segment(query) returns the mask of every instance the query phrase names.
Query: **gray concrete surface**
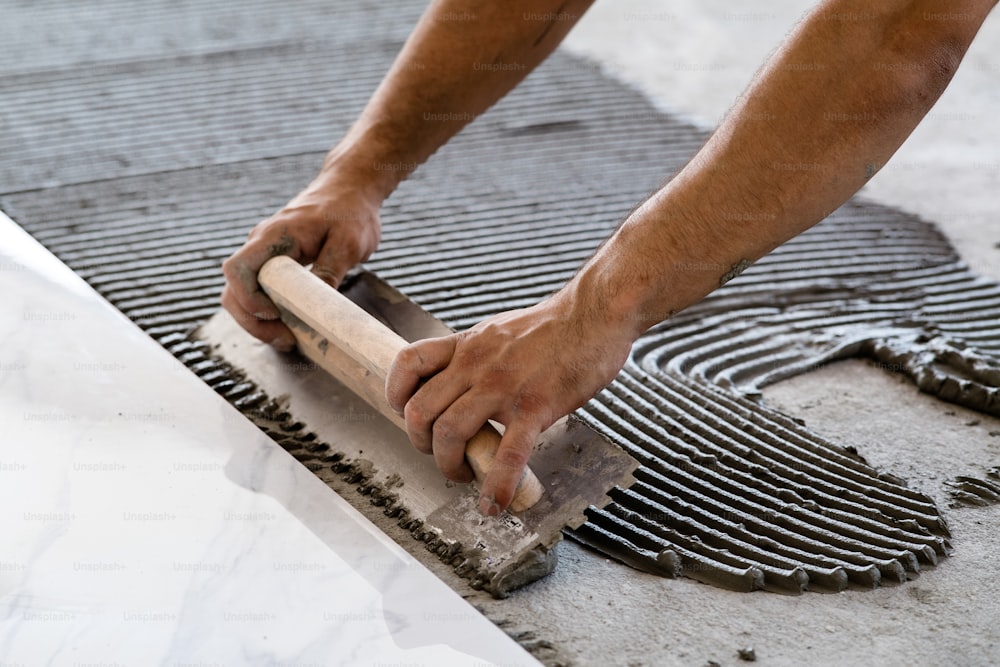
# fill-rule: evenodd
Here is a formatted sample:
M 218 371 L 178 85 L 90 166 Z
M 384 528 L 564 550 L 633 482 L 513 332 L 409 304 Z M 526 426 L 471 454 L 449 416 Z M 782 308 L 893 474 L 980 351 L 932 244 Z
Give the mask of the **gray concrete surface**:
M 955 555 L 906 585 L 826 595 L 811 593 L 791 598 L 770 593 L 736 594 L 686 579 L 667 580 L 637 572 L 567 542 L 560 546 L 561 563 L 554 575 L 500 602 L 472 592 L 431 554 L 423 554 L 424 563 L 549 664 L 606 665 L 741 665 L 738 649 L 753 646 L 760 665 L 990 665 L 1000 663 L 1000 646 L 994 638 L 1000 628 L 1000 566 L 993 555 L 1000 527 L 1000 507 L 945 509 L 954 533 Z M 570 50 L 599 62 L 610 73 L 634 84 L 664 107 L 709 128 L 717 122 L 769 52 L 812 2 L 801 0 L 743 3 L 714 0 L 605 0 L 595 6 L 567 41 Z M 980 475 L 998 461 L 1000 422 L 919 395 L 908 382 L 858 362 L 844 362 L 782 383 L 764 392 L 766 399 L 841 445 L 853 445 L 876 466 L 903 476 L 947 507 L 945 481 L 961 471 Z M 948 92 L 927 121 L 865 191 L 870 198 L 912 210 L 938 222 L 976 269 L 1000 279 L 996 193 L 1000 178 L 1000 126 L 992 122 L 1000 107 L 1000 14 L 987 25 Z M 383 516 L 380 525 L 402 545 L 413 541 Z M 369 515 L 379 520 L 379 508 L 368 507 Z
M 551 664 L 610 665 L 742 665 L 737 649 L 752 646 L 760 665 L 992 665 L 1000 662 L 1000 566 L 996 558 L 1000 519 L 1000 508 L 949 508 L 945 482 L 956 474 L 981 475 L 1000 460 L 1000 421 L 922 396 L 909 382 L 860 361 L 847 361 L 789 380 L 765 390 L 765 399 L 837 443 L 855 446 L 874 466 L 901 475 L 940 502 L 953 531 L 954 554 L 906 585 L 828 595 L 810 593 L 794 598 L 767 593 L 735 594 L 688 580 L 666 580 L 636 572 L 568 543 L 561 546 L 561 563 L 555 574 L 502 602 L 470 595 L 487 615 L 527 642 L 542 640 L 535 652 Z M 764 59 L 812 2 L 797 0 L 737 4 L 720 0 L 609 0 L 595 5 L 567 41 L 571 50 L 600 62 L 607 71 L 636 85 L 664 107 L 708 127 L 716 123 Z M 1000 205 L 995 194 L 1000 183 L 1000 125 L 990 122 L 1000 110 L 1000 16 L 994 15 L 978 38 L 957 77 L 931 115 L 863 193 L 871 199 L 911 210 L 939 223 L 968 262 L 981 273 L 1000 278 Z M 446 580 L 450 574 L 431 564 Z

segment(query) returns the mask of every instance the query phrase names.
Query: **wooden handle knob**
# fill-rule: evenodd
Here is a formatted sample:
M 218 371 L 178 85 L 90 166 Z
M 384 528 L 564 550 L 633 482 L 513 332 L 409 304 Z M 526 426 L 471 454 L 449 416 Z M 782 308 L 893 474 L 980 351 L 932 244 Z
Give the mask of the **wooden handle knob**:
M 405 421 L 389 407 L 385 395 L 385 380 L 391 362 L 407 342 L 351 300 L 332 288 L 294 260 L 286 256 L 277 256 L 265 263 L 259 272 L 258 281 L 264 290 L 281 311 L 282 319 L 295 336 L 300 352 L 339 381 L 400 428 L 405 430 Z M 487 424 L 466 445 L 466 458 L 480 485 L 492 467 L 501 436 L 491 425 Z M 545 491 L 533 472 L 526 467 L 510 506 L 512 512 L 521 512 L 535 505 Z

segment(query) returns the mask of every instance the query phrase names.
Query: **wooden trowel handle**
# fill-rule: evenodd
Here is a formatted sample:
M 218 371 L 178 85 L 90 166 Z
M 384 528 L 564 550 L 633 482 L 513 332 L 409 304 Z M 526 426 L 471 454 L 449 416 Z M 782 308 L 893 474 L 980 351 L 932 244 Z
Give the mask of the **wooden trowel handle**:
M 385 397 L 385 380 L 390 365 L 398 352 L 407 344 L 405 340 L 352 301 L 325 283 L 296 261 L 286 256 L 277 256 L 265 263 L 258 274 L 259 284 L 282 312 L 282 319 L 295 335 L 300 352 L 338 380 L 399 427 L 405 430 L 404 420 L 390 408 Z M 491 425 L 487 424 L 467 443 L 466 458 L 480 485 L 492 466 L 501 436 Z M 526 468 L 509 508 L 516 513 L 530 508 L 541 498 L 543 487 L 532 471 Z

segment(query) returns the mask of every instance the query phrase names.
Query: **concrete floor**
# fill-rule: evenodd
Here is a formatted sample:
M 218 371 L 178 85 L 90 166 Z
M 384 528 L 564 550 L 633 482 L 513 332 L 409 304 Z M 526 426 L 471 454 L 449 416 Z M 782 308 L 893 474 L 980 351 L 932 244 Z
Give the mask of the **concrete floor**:
M 949 508 L 945 481 L 957 474 L 981 475 L 1000 461 L 1000 422 L 919 394 L 907 380 L 881 372 L 862 361 L 847 361 L 781 383 L 764 391 L 767 400 L 839 444 L 855 446 L 875 467 L 898 474 L 939 502 L 953 530 L 954 555 L 906 585 L 828 595 L 810 593 L 793 598 L 769 593 L 735 594 L 688 580 L 667 580 L 639 573 L 568 543 L 561 545 L 561 564 L 552 576 L 500 602 L 475 594 L 469 596 L 488 616 L 528 642 L 541 640 L 536 653 L 550 664 L 611 665 L 741 665 L 738 649 L 753 646 L 760 665 L 991 665 L 1000 662 L 1000 568 L 995 557 L 996 535 L 1000 534 L 1000 508 Z M 709 128 L 718 121 L 762 61 L 813 2 L 789 0 L 737 5 L 721 0 L 609 0 L 595 5 L 567 41 L 569 49 L 599 62 L 607 71 L 637 86 L 664 107 Z M 863 193 L 871 199 L 910 210 L 937 222 L 976 271 L 1000 279 L 1000 207 L 995 194 L 1000 183 L 1000 125 L 990 122 L 1000 110 L 1000 15 L 994 15 L 981 33 L 952 85 L 925 122 Z M 446 581 L 451 574 L 427 560 Z
M 1000 569 L 993 552 L 1000 529 L 1000 508 L 948 508 L 945 481 L 957 473 L 980 475 L 1000 461 L 1000 422 L 918 394 L 910 383 L 860 362 L 845 362 L 778 384 L 765 392 L 766 399 L 841 445 L 854 445 L 873 465 L 902 476 L 938 500 L 953 528 L 955 555 L 906 585 L 826 595 L 811 593 L 795 597 L 766 593 L 736 594 L 687 579 L 668 580 L 638 572 L 567 542 L 560 546 L 560 566 L 553 575 L 499 602 L 473 592 L 431 554 L 421 554 L 424 563 L 549 664 L 608 665 L 741 665 L 738 649 L 752 647 L 760 665 L 990 665 L 1000 663 L 1000 644 L 996 639 L 1000 609 Z M 715 125 L 767 54 L 813 2 L 785 0 L 749 4 L 707 0 L 606 0 L 597 3 L 567 41 L 572 51 L 595 60 L 614 75 L 633 83 L 665 108 L 707 127 Z M 977 271 L 1000 279 L 1000 226 L 995 225 L 1000 168 L 1000 126 L 991 122 L 1000 108 L 1000 13 L 987 24 L 950 89 L 922 127 L 865 190 L 870 198 L 914 211 L 938 222 Z M 370 506 L 369 515 L 402 545 L 412 539 Z

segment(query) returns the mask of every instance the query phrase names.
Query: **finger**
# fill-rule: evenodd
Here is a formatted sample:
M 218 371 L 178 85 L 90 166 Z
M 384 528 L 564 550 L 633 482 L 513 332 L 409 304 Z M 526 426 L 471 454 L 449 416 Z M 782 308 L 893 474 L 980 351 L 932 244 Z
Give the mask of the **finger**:
M 448 366 L 455 351 L 456 339 L 455 335 L 446 337 L 421 340 L 406 346 L 396 355 L 388 370 L 386 380 L 386 399 L 392 409 L 403 415 L 405 406 L 418 389 L 422 380 L 432 376 Z
M 434 444 L 433 431 L 436 422 L 470 387 L 456 373 L 438 373 L 422 384 L 405 404 L 403 413 L 407 433 L 414 446 L 420 451 L 427 454 L 434 453 Z
M 295 340 L 293 334 L 280 319 L 260 319 L 245 311 L 234 295 L 231 287 L 227 284 L 223 289 L 221 300 L 222 305 L 242 327 L 255 337 L 264 342 L 270 344 L 280 351 L 291 351 L 295 346 Z
M 522 477 L 541 431 L 537 426 L 516 421 L 506 428 L 492 465 L 480 490 L 480 511 L 486 516 L 495 516 L 507 508 L 513 499 L 516 488 Z
M 466 392 L 453 402 L 434 422 L 432 432 L 432 447 L 436 464 L 446 478 L 463 484 L 473 481 L 475 474 L 465 458 L 467 444 L 480 430 L 491 416 L 490 402 L 470 392 Z
M 313 262 L 312 271 L 316 276 L 334 288 L 338 287 L 347 273 L 356 263 L 352 258 L 357 256 L 354 250 L 345 246 L 348 241 L 338 242 L 329 240 L 322 247 L 319 254 Z
M 238 302 L 242 311 L 253 315 L 259 319 L 278 319 L 279 311 L 272 301 L 263 291 L 258 282 L 257 275 L 260 268 L 273 255 L 267 247 L 260 244 L 250 242 L 223 262 L 222 268 L 233 298 Z

